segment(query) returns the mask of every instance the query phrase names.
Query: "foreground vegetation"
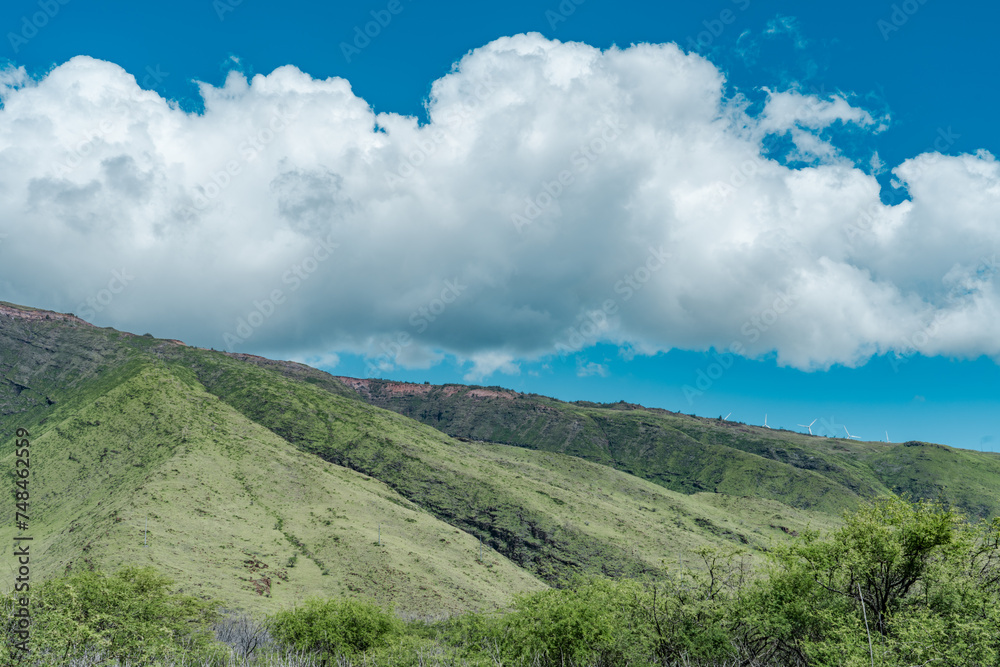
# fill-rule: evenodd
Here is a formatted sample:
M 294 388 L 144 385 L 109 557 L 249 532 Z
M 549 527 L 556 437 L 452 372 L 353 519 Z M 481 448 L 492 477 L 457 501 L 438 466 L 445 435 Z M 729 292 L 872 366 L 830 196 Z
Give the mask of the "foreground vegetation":
M 585 578 L 563 588 L 520 594 L 504 612 L 463 614 L 440 620 L 402 619 L 389 609 L 358 599 L 312 599 L 259 620 L 222 612 L 216 604 L 168 591 L 168 581 L 149 568 L 125 568 L 110 577 L 98 572 L 73 572 L 32 589 L 31 658 L 14 648 L 13 595 L 5 596 L 6 655 L 11 663 L 29 665 L 343 665 L 581 665 L 790 665 L 803 667 L 817 665 L 1000 665 L 1000 521 L 974 523 L 940 503 L 884 497 L 846 515 L 843 526 L 829 533 L 808 532 L 773 552 L 766 566 L 755 568 L 740 553 L 702 550 L 704 569 L 687 569 L 648 580 Z

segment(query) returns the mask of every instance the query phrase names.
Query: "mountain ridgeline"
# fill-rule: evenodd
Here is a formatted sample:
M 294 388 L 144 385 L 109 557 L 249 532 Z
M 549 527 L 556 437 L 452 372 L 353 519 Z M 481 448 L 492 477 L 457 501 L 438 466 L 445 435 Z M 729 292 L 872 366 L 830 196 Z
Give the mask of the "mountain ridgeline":
M 80 569 L 152 565 L 178 583 L 179 590 L 224 601 L 229 608 L 264 612 L 286 607 L 310 595 L 362 595 L 416 614 L 502 608 L 514 593 L 541 590 L 583 573 L 642 578 L 697 559 L 702 547 L 741 548 L 758 555 L 807 527 L 829 528 L 865 497 L 897 493 L 945 500 L 977 517 L 997 516 L 1000 457 L 922 443 L 895 445 L 817 438 L 622 404 L 569 403 L 497 388 L 422 385 L 336 377 L 304 365 L 187 346 L 179 341 L 98 328 L 70 315 L 0 303 L 0 433 L 7 445 L 0 457 L 5 483 L 15 488 L 13 436 L 18 428 L 29 432 L 31 465 L 28 528 L 15 530 L 13 501 L 0 508 L 0 541 L 24 534 L 32 536 L 32 576 L 42 579 Z M 4 591 L 13 586 L 14 570 L 0 567 Z
M 1000 455 L 913 441 L 897 444 L 822 437 L 716 419 L 703 418 L 627 403 L 600 404 L 583 401 L 569 403 L 534 394 L 524 394 L 498 387 L 434 386 L 381 380 L 337 377 L 368 403 L 398 412 L 460 439 L 511 445 L 534 450 L 563 453 L 619 469 L 674 491 L 689 494 L 705 491 L 730 495 L 768 498 L 802 509 L 836 513 L 853 509 L 862 498 L 896 494 L 943 501 L 975 517 L 987 518 L 1000 515 L 1000 497 L 997 492 L 1000 475 Z

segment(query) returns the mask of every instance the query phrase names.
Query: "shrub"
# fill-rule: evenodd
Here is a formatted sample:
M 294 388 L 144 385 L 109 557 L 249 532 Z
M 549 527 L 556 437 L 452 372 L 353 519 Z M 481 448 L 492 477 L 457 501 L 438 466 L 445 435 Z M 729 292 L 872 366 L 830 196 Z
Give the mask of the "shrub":
M 334 660 L 338 654 L 362 653 L 387 645 L 389 639 L 399 628 L 400 623 L 391 613 L 383 610 L 372 602 L 349 599 L 333 599 L 325 601 L 313 598 L 306 601 L 302 607 L 277 613 L 269 619 L 270 634 L 276 641 L 295 650 L 315 652 L 325 660 Z
M 645 652 L 649 647 L 648 634 L 635 621 L 637 600 L 644 595 L 641 585 L 632 581 L 614 581 L 603 579 L 592 579 L 564 589 L 543 591 L 516 597 L 513 611 L 496 622 L 485 643 L 503 652 L 511 661 L 536 662 L 543 665 L 586 664 L 625 664 L 631 662 L 630 656 Z
M 1000 523 L 973 525 L 958 513 L 935 502 L 912 503 L 893 497 L 878 499 L 845 516 L 845 525 L 823 540 L 814 531 L 777 550 L 773 572 L 743 600 L 741 635 L 744 641 L 759 648 L 755 658 L 774 658 L 787 665 L 870 664 L 873 657 L 882 665 L 996 665 L 1000 656 L 1000 615 L 997 609 L 1000 575 Z
M 171 580 L 158 574 L 155 569 L 128 566 L 109 577 L 99 571 L 80 572 L 33 585 L 30 594 L 32 614 L 31 647 L 59 659 L 56 664 L 65 664 L 71 659 L 95 652 L 112 661 L 128 659 L 133 666 L 154 664 L 156 660 L 185 653 L 190 655 L 209 650 L 213 643 L 210 626 L 217 617 L 217 604 L 205 602 L 193 597 L 168 592 Z M 8 657 L 15 659 L 23 656 L 14 646 L 8 629 Z M 15 593 L 3 597 L 3 608 L 8 618 Z
M 639 606 L 637 618 L 645 626 L 649 628 L 653 638 L 652 648 L 658 665 L 687 664 L 692 660 L 700 660 L 710 664 L 728 664 L 736 652 L 731 636 L 736 617 L 735 607 L 750 578 L 749 562 L 740 551 L 720 551 L 710 548 L 702 548 L 698 552 L 705 564 L 705 570 L 686 570 L 680 575 L 666 575 L 648 586 Z

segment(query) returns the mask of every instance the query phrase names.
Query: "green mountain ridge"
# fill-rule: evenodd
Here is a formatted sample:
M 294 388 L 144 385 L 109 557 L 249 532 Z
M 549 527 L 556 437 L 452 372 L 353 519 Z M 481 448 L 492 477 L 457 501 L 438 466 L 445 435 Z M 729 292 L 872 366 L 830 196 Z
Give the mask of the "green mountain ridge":
M 0 303 L 0 434 L 12 445 L 16 428 L 29 430 L 31 444 L 30 527 L 33 576 L 45 579 L 73 568 L 113 569 L 124 564 L 153 565 L 175 580 L 178 589 L 221 600 L 229 607 L 257 612 L 285 608 L 307 596 L 361 595 L 419 615 L 505 607 L 513 594 L 558 585 L 576 573 L 650 577 L 681 562 L 697 564 L 701 548 L 743 548 L 760 555 L 802 529 L 837 526 L 839 513 L 873 494 L 915 489 L 926 496 L 955 498 L 981 516 L 997 515 L 988 493 L 1000 479 L 1000 458 L 925 444 L 900 449 L 832 440 L 819 448 L 803 437 L 623 405 L 570 404 L 495 388 L 417 385 L 339 378 L 301 364 L 191 347 L 177 341 L 95 327 L 73 316 Z M 0 540 L 16 536 L 12 501 L 0 509 Z M 0 457 L 10 489 L 14 487 L 12 446 Z M 13 569 L 0 568 L 5 591 L 13 584 Z
M 380 482 L 302 453 L 162 363 L 139 364 L 121 383 L 85 407 L 45 428 L 32 441 L 32 515 L 36 576 L 60 575 L 67 567 L 153 565 L 184 587 L 237 607 L 283 608 L 309 595 L 361 594 L 386 602 L 404 601 L 414 612 L 497 606 L 513 591 L 537 590 L 544 584 L 507 561 L 494 556 L 473 575 L 476 542 L 407 502 Z
M 821 437 L 675 413 L 621 402 L 616 404 L 574 403 L 493 387 L 441 386 L 341 377 L 337 378 L 371 404 L 390 409 L 456 437 L 569 454 L 608 465 L 685 494 L 705 491 L 770 498 L 800 508 L 838 514 L 856 507 L 861 498 L 891 493 L 943 500 L 972 515 L 987 518 L 1000 515 L 1000 455 L 919 442 L 896 444 Z

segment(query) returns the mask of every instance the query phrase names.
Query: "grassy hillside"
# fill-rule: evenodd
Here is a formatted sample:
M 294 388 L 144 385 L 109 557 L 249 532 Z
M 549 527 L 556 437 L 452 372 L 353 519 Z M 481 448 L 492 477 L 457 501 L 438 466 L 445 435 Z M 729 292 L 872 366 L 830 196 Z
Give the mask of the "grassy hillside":
M 10 443 L 16 427 L 28 428 L 32 441 L 31 526 L 34 576 L 46 577 L 74 568 L 152 564 L 175 579 L 179 587 L 250 611 L 280 608 L 311 594 L 369 596 L 419 614 L 505 606 L 513 592 L 537 590 L 580 572 L 642 577 L 697 560 L 700 547 L 741 547 L 759 553 L 807 527 L 830 528 L 865 496 L 894 492 L 944 499 L 982 517 L 999 515 L 1000 457 L 921 443 L 894 446 L 805 436 L 623 404 L 570 403 L 493 388 L 415 385 L 334 377 L 301 364 L 205 350 L 170 341 L 94 327 L 69 316 L 0 304 L 0 433 Z M 0 509 L 0 540 L 12 538 L 13 503 Z M 12 489 L 13 453 L 6 448 L 0 460 Z M 10 568 L 0 579 L 5 588 L 12 582 Z
M 152 564 L 175 579 L 181 589 L 223 600 L 228 606 L 254 610 L 274 609 L 313 593 L 367 595 L 409 611 L 427 613 L 502 607 L 514 592 L 540 589 L 579 571 L 622 576 L 649 574 L 698 560 L 695 551 L 704 546 L 740 546 L 759 551 L 807 526 L 831 526 L 834 518 L 761 498 L 679 493 L 611 468 L 560 453 L 457 440 L 425 425 L 364 402 L 338 380 L 304 365 L 188 347 L 178 342 L 96 328 L 74 318 L 4 305 L 0 310 L 0 432 L 11 443 L 16 427 L 28 428 L 32 442 L 31 522 L 33 577 L 45 578 L 72 568 L 100 567 L 111 570 L 124 563 Z M 0 540 L 12 538 L 13 504 L 0 508 Z M 5 449 L 0 461 L 12 486 L 13 453 Z M 0 578 L 4 589 L 13 581 L 9 569 Z M 147 517 L 149 546 L 143 546 Z
M 137 348 L 151 340 L 92 326 L 73 317 L 29 309 L 0 302 L 0 436 L 9 442 L 18 424 L 36 423 L 50 413 L 57 402 L 82 398 L 77 391 L 81 386 L 122 365 L 137 354 Z
M 414 506 L 380 482 L 301 452 L 205 391 L 190 373 L 161 363 L 132 364 L 116 374 L 115 386 L 82 407 L 58 412 L 32 435 L 31 526 L 34 576 L 42 579 L 70 568 L 114 568 L 125 563 L 153 565 L 176 580 L 183 589 L 226 601 L 226 605 L 258 610 L 284 607 L 311 594 L 334 595 L 360 594 L 422 613 L 501 606 L 513 591 L 539 590 L 545 586 L 530 574 L 489 550 L 480 563 L 476 540 Z M 0 539 L 11 540 L 13 519 L 9 503 L 0 514 Z M 12 584 L 12 572 L 1 573 L 4 590 Z M 144 546 L 147 518 L 149 547 Z M 7 456 L 4 470 L 13 469 Z
M 967 513 L 982 517 L 1000 516 L 1000 456 L 923 443 L 892 444 L 817 437 L 714 419 L 707 419 L 629 404 L 568 403 L 532 394 L 522 394 L 497 387 L 435 386 L 367 379 L 339 378 L 364 400 L 428 424 L 454 437 L 500 443 L 544 451 L 565 453 L 608 465 L 682 493 L 715 492 L 772 499 L 799 508 L 838 513 L 856 507 L 860 498 L 902 491 L 919 498 L 945 498 Z
M 574 457 L 451 439 L 432 429 L 388 411 L 336 395 L 312 383 L 302 383 L 222 355 L 207 358 L 199 351 L 164 347 L 163 357 L 193 369 L 206 388 L 243 414 L 305 451 L 379 479 L 439 518 L 482 540 L 484 544 L 551 583 L 573 572 L 591 572 L 622 576 L 654 572 L 679 551 L 689 551 L 706 544 L 747 544 L 764 549 L 769 539 L 785 533 L 772 523 L 791 522 L 795 531 L 812 518 L 807 513 L 774 511 L 768 523 L 740 525 L 710 505 L 679 495 L 606 467 L 584 463 Z M 776 507 L 746 498 L 747 514 Z M 580 480 L 596 476 L 592 489 Z M 668 511 L 652 522 L 653 512 Z M 829 517 L 814 517 L 815 521 L 829 521 Z M 653 534 L 647 526 L 661 526 Z
M 936 444 L 920 442 L 907 442 L 892 447 L 869 459 L 868 464 L 893 492 L 917 498 L 936 499 L 961 508 L 972 515 L 986 518 L 1000 516 L 1000 458 L 997 454 L 958 449 Z

